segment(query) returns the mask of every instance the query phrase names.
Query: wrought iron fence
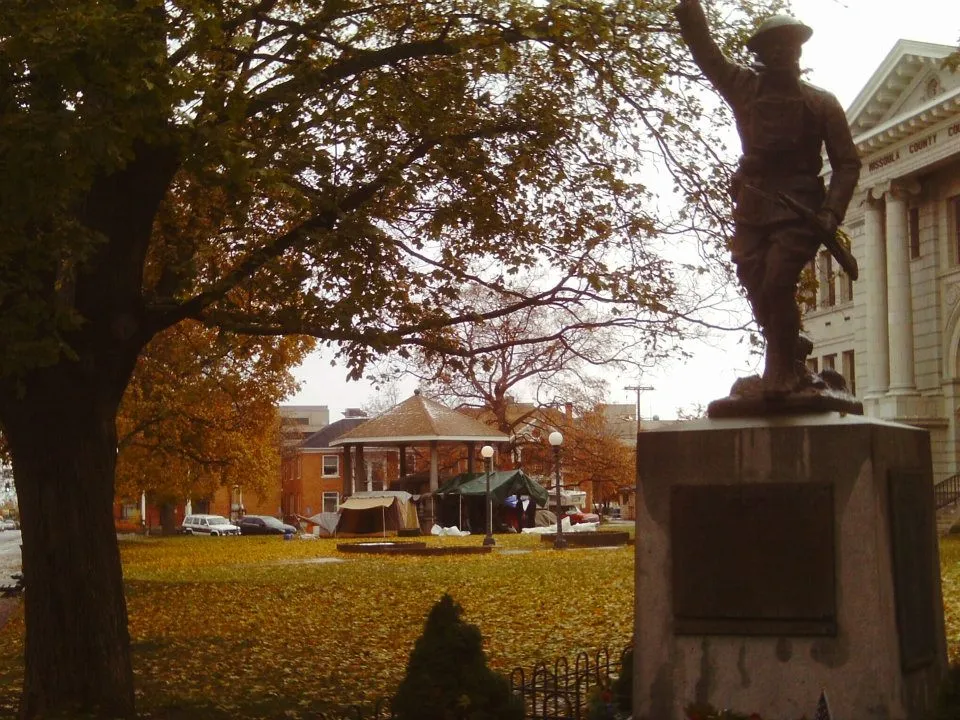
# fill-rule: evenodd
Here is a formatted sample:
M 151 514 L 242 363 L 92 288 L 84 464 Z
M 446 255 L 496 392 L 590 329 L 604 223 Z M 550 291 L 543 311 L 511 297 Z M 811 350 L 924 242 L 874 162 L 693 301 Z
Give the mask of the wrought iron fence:
M 629 646 L 621 651 L 618 657 L 612 659 L 609 650 L 604 648 L 595 652 L 592 659 L 588 653 L 582 652 L 576 656 L 572 669 L 566 658 L 557 658 L 551 666 L 544 662 L 537 663 L 528 677 L 523 668 L 515 668 L 510 676 L 511 691 L 523 698 L 525 709 L 524 720 L 584 720 L 587 715 L 587 701 L 592 687 L 603 686 L 609 687 L 610 681 L 622 672 L 625 654 L 629 651 Z
M 960 474 L 956 474 L 938 483 L 934 487 L 936 509 L 940 509 L 957 503 L 960 498 Z

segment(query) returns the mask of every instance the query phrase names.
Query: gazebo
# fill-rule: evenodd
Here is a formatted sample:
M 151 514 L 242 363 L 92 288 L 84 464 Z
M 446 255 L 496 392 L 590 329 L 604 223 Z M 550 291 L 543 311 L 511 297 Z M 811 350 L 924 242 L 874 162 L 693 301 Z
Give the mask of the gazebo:
M 412 446 L 428 446 L 430 450 L 429 488 L 434 493 L 439 487 L 439 447 L 441 443 L 463 445 L 467 448 L 468 472 L 473 472 L 477 445 L 509 442 L 509 437 L 471 417 L 425 397 L 417 390 L 414 395 L 378 416 L 355 427 L 331 442 L 331 446 L 343 446 L 343 496 L 349 496 L 362 486 L 364 468 L 363 455 L 365 447 L 397 447 L 399 451 L 399 477 L 406 476 L 406 448 Z

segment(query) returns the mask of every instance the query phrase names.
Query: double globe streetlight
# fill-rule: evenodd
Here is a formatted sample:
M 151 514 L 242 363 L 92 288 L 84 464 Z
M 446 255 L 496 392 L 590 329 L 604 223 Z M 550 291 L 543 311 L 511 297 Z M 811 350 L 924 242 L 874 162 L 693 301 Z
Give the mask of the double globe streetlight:
M 483 541 L 483 546 L 492 546 L 497 545 L 492 535 L 492 502 L 490 492 L 490 482 L 492 462 L 494 451 L 493 447 L 489 445 L 484 445 L 481 449 L 481 456 L 486 460 L 486 490 L 485 494 L 486 504 L 486 535 Z
M 557 529 L 554 545 L 554 549 L 565 549 L 567 546 L 567 542 L 562 533 L 561 514 L 562 503 L 561 494 L 560 453 L 560 448 L 563 442 L 563 436 L 560 432 L 555 430 L 548 437 L 548 441 L 553 449 L 556 481 L 556 507 Z

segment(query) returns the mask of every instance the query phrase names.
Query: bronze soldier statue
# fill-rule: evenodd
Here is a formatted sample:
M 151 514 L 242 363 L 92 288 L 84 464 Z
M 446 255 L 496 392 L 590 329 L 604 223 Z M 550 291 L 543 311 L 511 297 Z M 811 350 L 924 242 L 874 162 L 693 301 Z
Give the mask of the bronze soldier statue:
M 735 204 L 732 258 L 767 346 L 761 386 L 765 395 L 784 395 L 800 389 L 807 380 L 801 359 L 810 349 L 802 350 L 801 317 L 795 294 L 800 274 L 825 239 L 833 240 L 858 182 L 861 163 L 843 109 L 833 95 L 801 80 L 799 62 L 802 44 L 813 34 L 810 27 L 787 15 L 775 15 L 762 23 L 746 44 L 759 60 L 752 68 L 728 60 L 712 40 L 700 0 L 682 0 L 674 9 L 682 34 L 697 65 L 732 109 L 743 150 L 730 190 Z M 821 177 L 823 146 L 833 169 L 828 189 Z M 797 212 L 809 208 L 807 218 Z

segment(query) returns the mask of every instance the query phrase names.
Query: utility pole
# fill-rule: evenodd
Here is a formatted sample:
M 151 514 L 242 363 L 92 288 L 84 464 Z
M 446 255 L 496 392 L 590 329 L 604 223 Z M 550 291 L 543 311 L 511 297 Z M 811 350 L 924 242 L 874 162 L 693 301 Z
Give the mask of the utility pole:
M 636 417 L 637 431 L 639 432 L 641 423 L 640 400 L 641 391 L 651 391 L 655 389 L 653 386 L 645 385 L 632 385 L 630 386 L 625 386 L 624 389 L 630 391 L 636 391 Z

